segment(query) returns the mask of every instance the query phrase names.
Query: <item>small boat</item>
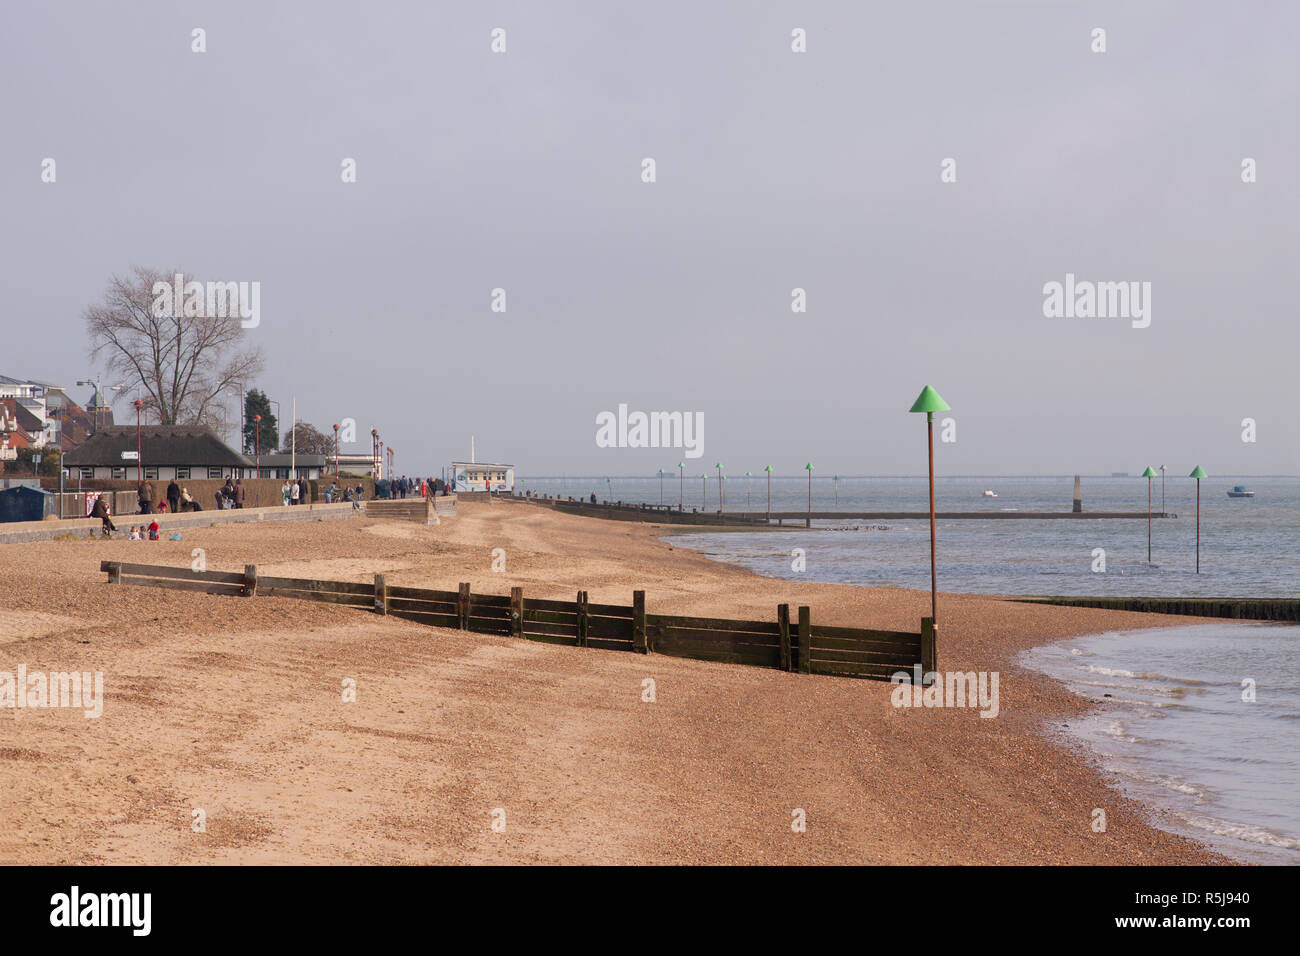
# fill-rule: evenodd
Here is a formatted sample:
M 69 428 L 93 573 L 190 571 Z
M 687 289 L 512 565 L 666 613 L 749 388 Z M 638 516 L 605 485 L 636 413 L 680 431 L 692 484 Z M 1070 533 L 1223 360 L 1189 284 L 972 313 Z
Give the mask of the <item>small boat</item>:
M 996 498 L 998 497 L 997 493 L 990 489 L 983 490 L 983 497 L 990 498 Z
M 1234 487 L 1226 494 L 1231 498 L 1254 498 L 1255 492 L 1239 485 Z

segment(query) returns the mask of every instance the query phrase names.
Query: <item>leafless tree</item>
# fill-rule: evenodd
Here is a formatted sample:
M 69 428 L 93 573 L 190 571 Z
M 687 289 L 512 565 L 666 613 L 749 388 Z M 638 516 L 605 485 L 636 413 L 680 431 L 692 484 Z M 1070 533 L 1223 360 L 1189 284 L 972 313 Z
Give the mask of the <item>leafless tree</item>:
M 332 456 L 334 451 L 334 440 L 332 435 L 326 435 L 307 422 L 297 422 L 294 426 L 290 435 L 286 435 L 282 444 L 282 451 L 286 451 L 292 447 L 300 454 L 316 454 Z
M 134 265 L 131 275 L 112 277 L 102 303 L 88 307 L 84 315 L 90 342 L 90 358 L 101 362 L 111 374 L 139 387 L 144 406 L 163 424 L 216 424 L 219 419 L 220 394 L 234 383 L 251 379 L 262 370 L 263 358 L 260 348 L 247 345 L 237 306 L 225 309 L 227 317 L 185 315 L 180 303 L 170 310 L 155 309 L 155 282 L 171 284 L 179 269 L 164 273 Z M 192 281 L 194 277 L 183 275 L 182 282 Z

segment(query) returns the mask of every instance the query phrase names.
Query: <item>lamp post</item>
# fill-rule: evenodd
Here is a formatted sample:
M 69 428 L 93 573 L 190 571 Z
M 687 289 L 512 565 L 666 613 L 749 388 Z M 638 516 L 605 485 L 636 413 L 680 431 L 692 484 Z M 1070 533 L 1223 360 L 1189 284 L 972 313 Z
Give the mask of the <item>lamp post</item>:
M 767 477 L 767 520 L 770 521 L 771 501 L 771 479 L 772 467 L 770 464 L 765 466 L 765 470 Z
M 335 478 L 338 479 L 339 475 L 339 424 L 333 424 L 335 451 Z
M 1152 500 L 1152 480 L 1157 473 L 1148 465 L 1142 475 L 1148 479 L 1148 564 L 1152 559 L 1152 515 L 1151 510 Z
M 684 462 L 679 462 L 678 466 L 679 470 L 679 513 L 684 510 Z
M 664 473 L 661 467 L 658 471 L 660 498 L 660 508 L 663 509 L 663 477 Z
M 746 479 L 746 516 L 748 515 L 751 505 L 751 496 L 750 492 L 751 482 L 751 472 L 747 471 L 745 474 Z
M 707 513 L 707 473 L 701 473 L 702 483 L 702 504 L 701 513 Z
M 142 400 L 136 399 L 133 403 L 137 412 L 137 483 L 139 484 L 143 481 L 142 474 L 142 450 L 141 427 L 141 412 L 144 404 Z
M 810 462 L 804 466 L 808 473 L 808 516 L 806 519 L 806 528 L 811 528 L 811 482 L 814 465 Z
M 256 464 L 255 477 L 260 478 L 260 424 L 263 417 L 259 414 L 255 414 L 253 418 L 255 426 L 255 446 Z
M 908 413 L 927 413 L 930 526 L 932 587 L 932 621 L 937 629 L 937 568 L 935 534 L 934 450 L 933 437 L 933 412 L 949 410 L 951 408 L 934 389 L 926 385 L 910 409 Z
M 723 500 L 721 462 L 715 462 L 715 469 L 717 470 L 719 490 L 719 508 L 721 513 L 723 506 Z
M 1200 517 L 1200 480 L 1208 476 L 1198 464 L 1188 476 L 1196 480 L 1197 486 L 1196 531 L 1196 573 L 1199 574 L 1199 547 L 1200 531 L 1199 527 Z

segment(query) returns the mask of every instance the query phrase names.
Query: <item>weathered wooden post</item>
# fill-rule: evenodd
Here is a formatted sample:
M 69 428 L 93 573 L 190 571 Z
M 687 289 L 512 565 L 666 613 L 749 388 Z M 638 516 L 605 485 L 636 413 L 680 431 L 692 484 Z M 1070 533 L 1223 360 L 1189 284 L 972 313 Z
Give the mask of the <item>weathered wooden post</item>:
M 512 636 L 523 639 L 523 596 L 522 587 L 512 587 L 510 596 L 511 600 L 511 616 Z
M 780 666 L 782 670 L 789 671 L 793 669 L 793 660 L 791 652 L 790 617 L 789 604 L 780 604 L 777 609 L 780 653 Z
M 378 614 L 387 615 L 388 611 L 388 598 L 384 574 L 374 574 L 374 609 Z
M 576 625 L 577 631 L 577 647 L 588 647 L 588 626 L 589 622 L 588 597 L 588 592 L 580 589 L 577 593 L 576 605 L 577 609 Z
M 109 576 L 108 583 L 113 584 L 121 584 L 121 562 L 104 562 Z
M 1082 513 L 1081 482 L 1081 476 L 1077 474 L 1074 477 L 1074 487 L 1073 496 L 1072 513 Z
M 937 630 L 933 617 L 923 617 L 921 623 L 921 662 L 923 684 L 927 675 L 937 672 Z
M 810 606 L 799 606 L 798 611 L 798 634 L 799 656 L 798 665 L 801 673 L 811 673 L 811 659 L 810 643 L 811 639 L 810 616 Z
M 257 582 L 257 566 L 253 564 L 246 564 L 244 572 L 244 582 L 241 594 L 246 597 L 254 597 L 256 594 Z
M 466 631 L 469 630 L 470 604 L 471 600 L 470 583 L 466 582 L 459 583 L 459 590 L 457 604 L 458 608 L 459 628 Z
M 644 590 L 635 590 L 633 594 L 633 651 L 640 653 L 648 653 L 646 638 L 646 625 L 645 594 Z

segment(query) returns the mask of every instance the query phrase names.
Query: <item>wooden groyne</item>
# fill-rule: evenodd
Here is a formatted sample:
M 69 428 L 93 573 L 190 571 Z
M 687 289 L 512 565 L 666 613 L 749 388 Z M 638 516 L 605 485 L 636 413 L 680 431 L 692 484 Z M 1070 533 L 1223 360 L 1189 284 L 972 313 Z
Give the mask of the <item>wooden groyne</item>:
M 1203 617 L 1266 621 L 1300 621 L 1300 599 L 1185 598 L 1135 597 L 1075 597 L 1059 596 L 1015 598 L 1018 602 Z

